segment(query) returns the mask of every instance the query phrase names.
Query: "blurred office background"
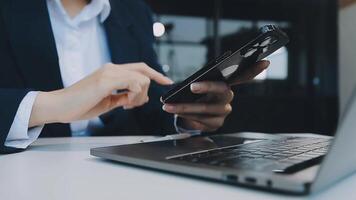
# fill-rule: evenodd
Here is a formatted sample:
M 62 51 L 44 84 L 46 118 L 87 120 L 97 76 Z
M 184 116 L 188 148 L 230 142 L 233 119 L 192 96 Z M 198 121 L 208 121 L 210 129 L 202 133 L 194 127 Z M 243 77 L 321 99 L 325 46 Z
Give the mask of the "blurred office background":
M 346 108 L 347 102 L 356 86 L 356 52 L 355 54 L 356 46 L 356 0 L 340 0 L 339 23 L 339 78 L 340 109 L 341 114 L 347 110 Z
M 237 50 L 256 35 L 259 27 L 271 23 L 279 25 L 290 37 L 290 43 L 268 58 L 271 62 L 269 69 L 252 82 L 235 87 L 236 95 L 233 104 L 234 111 L 229 117 L 220 132 L 254 131 L 274 133 L 281 132 L 311 132 L 331 135 L 335 131 L 339 112 L 338 95 L 339 91 L 338 80 L 338 7 L 337 0 L 212 0 L 146 0 L 151 7 L 155 14 L 154 21 L 155 21 L 154 30 L 156 38 L 156 52 L 165 72 L 176 81 L 180 81 L 194 72 L 212 59 L 222 54 L 228 50 Z

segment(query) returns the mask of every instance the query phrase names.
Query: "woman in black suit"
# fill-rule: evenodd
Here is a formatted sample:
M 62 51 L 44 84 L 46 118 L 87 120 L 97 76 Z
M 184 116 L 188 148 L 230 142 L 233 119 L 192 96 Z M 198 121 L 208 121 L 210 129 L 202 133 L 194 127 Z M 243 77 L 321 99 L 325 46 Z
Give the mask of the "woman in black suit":
M 164 76 L 153 50 L 153 41 L 151 13 L 147 6 L 141 0 L 123 0 L 117 1 L 97 0 L 36 0 L 32 1 L 18 0 L 0 0 L 0 7 L 0 153 L 8 153 L 20 151 L 29 145 L 18 146 L 5 143 L 12 139 L 16 142 L 16 136 L 24 133 L 16 133 L 17 116 L 22 114 L 19 108 L 30 91 L 37 91 L 29 115 L 27 125 L 28 132 L 36 127 L 44 127 L 40 132 L 42 137 L 48 137 L 71 136 L 71 129 L 68 123 L 80 120 L 87 120 L 99 116 L 102 124 L 98 131 L 94 131 L 89 135 L 105 135 L 123 132 L 128 133 L 164 134 L 171 133 L 175 130 L 172 114 L 177 114 L 177 127 L 189 130 L 208 131 L 213 131 L 222 126 L 225 118 L 231 111 L 230 103 L 233 97 L 233 93 L 228 85 L 220 82 L 206 82 L 192 85 L 191 90 L 196 93 L 206 93 L 213 97 L 206 101 L 198 104 L 166 105 L 161 109 L 159 98 L 164 91 L 164 86 L 173 83 L 170 79 Z M 62 5 L 64 13 L 73 19 L 84 12 L 86 7 L 90 5 L 94 8 L 104 1 L 110 2 L 110 9 L 107 18 L 98 25 L 103 28 L 111 63 L 104 64 L 95 71 L 69 86 L 65 87 L 63 81 L 62 61 L 64 53 L 60 53 L 61 42 L 56 37 L 56 29 L 49 5 L 50 1 L 56 1 Z M 258 63 L 236 83 L 250 80 L 262 71 L 268 66 L 268 60 Z M 29 133 L 25 133 L 24 139 L 32 138 Z M 124 93 L 114 94 L 116 90 L 124 90 Z

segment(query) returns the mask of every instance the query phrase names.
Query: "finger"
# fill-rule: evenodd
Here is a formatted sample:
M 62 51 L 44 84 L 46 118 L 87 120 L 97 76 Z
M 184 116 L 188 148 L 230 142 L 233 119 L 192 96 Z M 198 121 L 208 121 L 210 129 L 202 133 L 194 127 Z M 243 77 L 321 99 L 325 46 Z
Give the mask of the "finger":
M 223 103 L 231 103 L 234 98 L 234 92 L 231 90 L 229 90 L 227 94 L 223 96 L 220 96 L 221 100 L 220 102 Z
M 130 109 L 142 105 L 148 101 L 148 96 L 147 96 L 150 83 L 150 79 L 147 77 L 143 75 L 138 72 L 135 72 L 131 71 L 131 72 L 127 74 L 127 79 L 123 81 L 122 79 L 121 81 L 127 84 L 127 88 L 128 90 L 127 94 L 129 103 L 123 108 L 127 109 Z
M 218 82 L 207 81 L 203 82 L 199 82 L 193 83 L 190 85 L 192 93 L 202 94 L 207 93 L 215 93 L 220 94 L 218 93 L 223 93 L 227 92 L 230 88 L 227 84 L 223 82 Z
M 201 103 L 216 104 L 228 104 L 233 101 L 234 96 L 234 92 L 231 90 L 229 90 L 222 94 L 212 93 L 207 94 L 205 97 L 204 97 L 198 100 L 197 102 Z
M 127 89 L 129 90 L 129 92 L 136 94 L 137 94 L 141 93 L 143 89 L 139 83 L 134 80 L 130 79 L 132 80 L 127 81 L 128 87 L 127 85 Z
M 235 80 L 233 82 L 231 85 L 241 84 L 242 83 L 247 82 L 253 79 L 262 72 L 266 69 L 267 69 L 270 63 L 268 60 L 263 60 L 258 62 L 252 66 L 242 74 Z
M 142 89 L 140 85 L 136 80 L 137 74 L 129 73 L 129 75 L 128 73 L 124 79 L 122 76 L 117 76 L 119 77 L 113 76 L 107 77 L 103 80 L 101 82 L 102 85 L 104 85 L 104 88 L 109 88 L 104 90 L 111 93 L 114 91 L 124 91 L 123 93 L 133 92 L 138 93 L 142 91 Z
M 128 105 L 129 103 L 129 101 L 128 94 L 114 94 L 107 97 L 107 98 L 109 102 L 107 103 L 106 110 L 108 111 L 114 109 L 118 107 L 122 107 Z
M 133 63 L 126 69 L 130 70 L 134 70 L 139 72 L 143 74 L 158 83 L 164 85 L 169 85 L 173 83 L 173 81 L 167 77 L 153 69 L 148 66 L 144 63 Z
M 111 110 L 112 109 L 119 107 L 124 106 L 128 104 L 129 104 L 129 100 L 128 95 L 127 93 L 121 93 L 123 94 L 119 94 L 111 95 L 111 105 L 109 109 Z
M 232 108 L 230 104 L 221 104 L 223 105 L 215 104 L 174 104 L 176 105 L 169 104 L 165 104 L 162 109 L 169 113 L 176 114 L 190 114 L 211 115 L 228 115 L 232 110 Z
M 143 91 L 143 89 L 141 85 L 138 82 L 128 81 L 129 87 L 128 85 L 129 92 L 127 93 L 130 106 L 131 105 L 137 105 L 139 102 L 140 96 Z
M 146 87 L 147 88 L 148 86 L 146 85 L 149 85 L 149 81 L 146 83 L 144 79 L 146 78 L 148 81 L 149 79 L 140 74 L 136 72 L 131 72 L 125 75 L 128 77 L 124 80 L 119 80 L 118 85 L 121 86 L 126 86 L 126 88 L 119 88 L 122 89 L 126 89 L 129 91 L 127 92 L 128 96 L 129 104 L 134 105 L 139 104 L 140 100 L 145 93 L 147 93 Z
M 189 120 L 190 127 L 195 130 L 201 130 L 199 131 L 210 132 L 215 130 L 211 128 L 206 126 L 206 125 L 200 122 L 187 119 Z
M 127 104 L 122 107 L 126 110 L 129 109 L 131 109 L 141 106 L 149 101 L 149 98 L 147 97 L 144 98 L 139 100 L 135 100 L 135 102 L 130 102 Z
M 128 96 L 129 102 L 127 106 L 128 107 L 132 107 L 141 106 L 144 102 L 142 98 L 142 95 L 138 93 L 128 93 Z
M 134 107 L 142 106 L 143 104 L 147 103 L 149 99 L 148 94 L 148 88 L 145 88 L 141 93 L 136 96 L 135 101 L 132 105 L 131 103 L 132 106 L 127 107 L 130 109 Z
M 124 106 L 128 104 L 128 99 L 127 94 L 114 94 L 116 95 L 111 95 L 105 98 L 95 106 L 86 113 L 81 119 L 89 119 L 107 112 L 111 110 L 119 107 Z
M 134 106 L 138 106 L 142 105 L 147 102 L 148 96 L 148 91 L 150 84 L 150 79 L 144 75 L 138 73 L 139 76 L 136 78 L 135 79 L 137 82 L 141 87 L 141 92 L 136 95 L 135 102 Z
M 204 129 L 204 131 L 214 131 L 223 126 L 225 119 L 225 117 L 207 117 L 209 116 L 204 117 L 199 115 L 178 115 L 179 117 L 196 122 L 197 122 L 201 125 L 202 125 L 199 129 L 199 130 Z M 196 128 L 198 127 L 193 127 Z
M 127 110 L 135 108 L 141 106 L 149 101 L 149 98 L 147 97 L 146 96 L 145 100 L 141 101 L 142 102 L 134 105 L 130 104 L 128 104 L 123 106 L 124 109 Z

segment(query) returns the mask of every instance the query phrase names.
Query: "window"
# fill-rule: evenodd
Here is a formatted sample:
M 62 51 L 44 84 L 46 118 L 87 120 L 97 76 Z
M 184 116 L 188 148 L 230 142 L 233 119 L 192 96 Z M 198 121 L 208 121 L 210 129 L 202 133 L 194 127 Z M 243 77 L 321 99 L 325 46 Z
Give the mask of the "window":
M 157 16 L 158 21 L 164 25 L 165 32 L 161 37 L 157 37 L 157 43 L 156 48 L 158 57 L 165 73 L 175 81 L 181 81 L 203 66 L 207 61 L 207 46 L 201 42 L 208 36 L 207 27 L 208 20 L 204 18 L 199 17 L 169 16 L 163 15 L 158 17 Z
M 167 15 L 161 15 L 156 17 L 156 22 L 154 26 L 154 31 L 157 38 L 157 43 L 156 48 L 159 60 L 163 67 L 164 72 L 175 81 L 181 81 L 206 64 L 210 60 L 214 58 L 215 49 L 214 42 L 215 38 L 212 33 L 212 22 L 210 18 Z M 277 24 L 273 22 L 255 22 L 239 20 L 223 19 L 219 21 L 218 31 L 221 44 L 221 51 L 224 52 L 228 50 L 237 50 L 253 37 L 258 34 L 258 28 L 270 23 Z M 258 76 L 255 80 L 275 79 L 280 80 L 287 79 L 288 73 L 288 52 L 286 48 L 282 48 L 267 58 L 272 62 L 268 70 Z M 288 23 L 277 23 L 282 28 L 288 27 Z

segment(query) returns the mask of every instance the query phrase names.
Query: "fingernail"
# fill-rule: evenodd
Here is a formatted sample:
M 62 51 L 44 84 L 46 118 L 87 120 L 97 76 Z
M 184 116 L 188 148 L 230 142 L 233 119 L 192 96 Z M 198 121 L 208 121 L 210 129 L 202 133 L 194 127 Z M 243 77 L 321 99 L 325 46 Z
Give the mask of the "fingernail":
M 265 64 L 263 67 L 264 67 L 264 69 L 268 68 L 269 64 L 270 66 L 270 61 L 268 60 L 264 60 Z
M 170 112 L 172 112 L 174 110 L 174 106 L 168 105 L 163 105 L 162 109 L 165 111 Z
M 173 84 L 174 82 L 174 81 L 167 77 L 166 76 L 167 81 L 169 84 Z
M 175 82 L 168 77 L 163 75 L 162 75 L 164 79 L 165 79 L 167 84 L 172 84 Z
M 129 110 L 134 108 L 134 106 L 128 105 L 127 105 L 122 108 L 125 110 Z
M 189 86 L 191 87 L 191 91 L 196 92 L 200 91 L 201 89 L 201 85 L 198 83 L 193 83 Z

